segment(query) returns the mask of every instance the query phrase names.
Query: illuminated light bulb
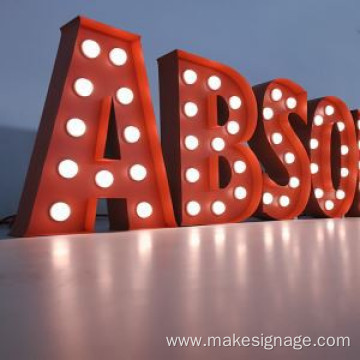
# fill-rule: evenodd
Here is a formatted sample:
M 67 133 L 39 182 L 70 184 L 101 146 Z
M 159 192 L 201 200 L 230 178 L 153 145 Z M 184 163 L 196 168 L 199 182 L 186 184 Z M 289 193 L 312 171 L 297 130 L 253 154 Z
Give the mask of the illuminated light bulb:
M 82 53 L 88 58 L 93 59 L 99 56 L 101 50 L 99 45 L 96 41 L 88 39 L 82 42 L 81 47 Z
M 193 183 L 197 182 L 200 178 L 200 172 L 195 168 L 188 168 L 185 173 L 185 177 L 188 182 Z
M 233 135 L 237 134 L 240 130 L 240 126 L 238 122 L 233 120 L 232 120 L 228 122 L 226 127 L 229 134 Z
M 118 89 L 116 93 L 116 97 L 119 102 L 124 105 L 128 105 L 129 104 L 133 101 L 134 97 L 133 91 L 131 89 L 124 87 L 119 89 Z
M 277 145 L 281 143 L 282 143 L 283 138 L 281 134 L 279 133 L 273 133 L 271 137 L 271 139 L 273 143 L 273 144 Z
M 299 178 L 295 177 L 290 177 L 289 181 L 289 185 L 291 188 L 295 188 L 299 187 L 300 183 L 300 182 Z
M 98 186 L 102 188 L 107 188 L 111 186 L 113 184 L 114 180 L 113 174 L 110 171 L 106 170 L 102 170 L 98 172 L 97 173 L 95 177 L 95 181 Z
M 324 196 L 324 192 L 323 189 L 319 188 L 315 188 L 314 191 L 315 198 L 319 199 L 323 197 Z
M 61 176 L 67 179 L 70 179 L 75 177 L 78 173 L 78 166 L 76 162 L 72 160 L 68 159 L 61 161 L 58 166 L 58 171 Z
M 294 163 L 295 159 L 295 155 L 293 153 L 289 152 L 287 152 L 286 154 L 285 152 L 284 159 L 285 163 L 290 164 Z
M 221 79 L 217 76 L 210 76 L 207 81 L 207 83 L 210 89 L 213 90 L 218 90 L 221 86 Z
M 183 72 L 183 79 L 186 84 L 190 85 L 194 84 L 197 80 L 197 74 L 194 70 L 188 69 Z
M 343 178 L 348 176 L 349 175 L 349 171 L 348 168 L 341 168 L 340 173 L 341 177 L 343 177 Z
M 196 201 L 189 201 L 186 205 L 186 210 L 187 214 L 191 216 L 195 216 L 199 214 L 201 210 L 201 208 L 200 204 Z
M 222 151 L 225 147 L 225 142 L 222 138 L 218 137 L 212 139 L 211 143 L 211 147 L 216 151 Z
M 271 92 L 271 98 L 273 101 L 277 101 L 281 100 L 282 96 L 283 95 L 281 90 L 277 88 L 274 88 Z
M 289 97 L 286 101 L 286 105 L 288 109 L 292 109 L 296 108 L 297 104 L 297 100 L 293 97 Z
M 338 123 L 337 121 L 337 127 L 339 132 L 340 132 L 344 131 L 345 127 L 345 126 L 344 122 L 339 121 Z
M 124 138 L 127 143 L 135 143 L 139 140 L 141 135 L 140 131 L 137 127 L 133 126 L 128 126 L 124 129 L 123 134 Z
M 121 48 L 113 48 L 109 53 L 109 58 L 112 64 L 116 66 L 121 66 L 125 64 L 127 60 L 127 54 L 125 50 Z
M 184 109 L 185 115 L 188 117 L 192 117 L 196 116 L 198 112 L 198 108 L 196 104 L 192 102 L 187 102 L 186 104 L 185 102 Z
M 241 160 L 236 160 L 238 161 L 235 161 L 233 166 L 234 170 L 234 172 L 240 174 L 240 173 L 244 173 L 246 170 L 246 164 L 245 162 Z
M 345 192 L 342 190 L 340 189 L 336 191 L 336 198 L 340 200 L 344 199 L 345 197 Z
M 129 174 L 132 179 L 136 181 L 140 181 L 144 180 L 147 175 L 147 171 L 145 167 L 143 165 L 139 164 L 132 165 L 129 171 Z
M 49 212 L 52 219 L 56 221 L 61 222 L 65 221 L 70 217 L 71 213 L 71 209 L 69 205 L 67 203 L 63 202 L 57 202 L 52 205 Z
M 331 200 L 326 200 L 325 203 L 325 209 L 328 210 L 332 210 L 334 207 L 334 202 Z
M 329 116 L 333 115 L 335 111 L 334 107 L 331 105 L 327 105 L 325 108 L 325 114 Z
M 315 174 L 319 171 L 319 167 L 318 164 L 314 163 L 312 163 L 311 162 L 310 167 L 311 174 Z
M 234 192 L 234 197 L 237 199 L 241 200 L 245 198 L 246 198 L 247 194 L 247 191 L 245 187 L 239 186 L 237 187 L 235 187 Z
M 187 135 L 189 136 L 186 136 L 184 141 L 185 147 L 189 150 L 195 150 L 199 145 L 199 141 L 197 137 L 192 135 Z
M 271 193 L 267 192 L 266 191 L 263 195 L 262 200 L 265 205 L 268 205 L 272 203 L 273 201 L 273 195 Z
M 341 145 L 340 151 L 341 149 L 341 155 L 347 155 L 349 151 L 349 150 L 348 146 L 344 145 Z
M 319 143 L 317 139 L 311 139 L 310 142 L 310 148 L 313 149 L 317 149 L 319 145 Z
M 289 206 L 290 202 L 290 198 L 288 196 L 284 195 L 282 195 L 281 197 L 280 195 L 279 202 L 281 207 L 285 207 Z
M 360 129 L 360 120 L 357 120 L 357 127 L 359 131 Z
M 91 81 L 87 79 L 83 78 L 80 78 L 76 80 L 74 84 L 74 89 L 77 94 L 82 97 L 87 97 L 91 95 L 93 93 L 94 87 Z
M 274 114 L 274 112 L 271 108 L 267 107 L 266 106 L 263 110 L 263 116 L 265 120 L 269 120 L 273 118 Z
M 80 137 L 84 135 L 86 131 L 86 126 L 84 121 L 80 119 L 76 118 L 71 118 L 73 119 L 69 119 L 66 124 L 66 130 L 69 135 L 73 137 Z
M 139 217 L 144 219 L 149 217 L 151 216 L 153 212 L 153 208 L 150 203 L 144 201 L 137 204 L 136 208 L 136 212 Z
M 316 115 L 314 118 L 314 123 L 316 126 L 320 126 L 322 125 L 324 121 L 323 116 L 319 115 Z
M 240 108 L 242 104 L 241 98 L 237 96 L 231 96 L 229 100 L 229 104 L 231 109 L 236 110 Z
M 360 139 L 358 142 L 358 149 L 360 149 Z
M 226 205 L 221 201 L 214 201 L 211 206 L 211 209 L 214 214 L 218 216 L 223 214 L 226 210 Z

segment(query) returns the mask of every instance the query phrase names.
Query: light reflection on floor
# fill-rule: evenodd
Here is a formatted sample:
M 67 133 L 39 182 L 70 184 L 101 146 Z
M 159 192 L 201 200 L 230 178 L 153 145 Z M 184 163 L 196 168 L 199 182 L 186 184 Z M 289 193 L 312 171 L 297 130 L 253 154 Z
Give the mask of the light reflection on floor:
M 21 240 L 5 240 L 0 242 L 0 336 L 0 358 L 25 358 L 31 353 L 34 358 L 69 359 L 107 359 L 106 354 L 111 354 L 111 358 L 158 359 L 239 359 L 240 355 L 254 359 L 336 359 L 357 358 L 360 350 L 357 337 L 360 332 L 360 247 L 359 243 L 360 219 L 313 219 L 281 222 L 260 222 L 175 229 L 165 229 L 89 235 L 62 236 Z M 265 353 L 250 348 L 234 349 L 215 348 L 211 350 L 200 348 L 174 349 L 166 347 L 165 336 L 227 336 L 233 334 L 255 336 L 261 333 L 288 336 L 301 334 L 311 336 L 350 336 L 354 340 L 350 349 L 312 349 L 299 352 L 283 349 Z

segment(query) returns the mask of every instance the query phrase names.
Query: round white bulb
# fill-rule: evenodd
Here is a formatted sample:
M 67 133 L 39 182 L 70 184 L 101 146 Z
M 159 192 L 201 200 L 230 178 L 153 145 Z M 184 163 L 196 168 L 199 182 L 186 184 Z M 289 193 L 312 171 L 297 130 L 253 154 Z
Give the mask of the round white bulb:
M 201 207 L 199 203 L 195 201 L 189 201 L 186 205 L 186 210 L 187 214 L 191 216 L 195 216 L 199 214 L 201 210 Z
M 189 85 L 194 84 L 197 80 L 197 74 L 194 70 L 188 69 L 183 72 L 183 79 L 185 83 Z
M 186 136 L 184 141 L 185 147 L 189 150 L 195 150 L 199 145 L 199 141 L 197 137 L 192 135 L 187 135 L 189 136 Z
M 77 94 L 82 97 L 87 97 L 91 95 L 93 93 L 94 87 L 91 81 L 87 79 L 83 78 L 80 78 L 76 80 L 74 84 L 74 89 Z
M 290 177 L 289 181 L 289 185 L 291 188 L 295 188 L 299 187 L 300 183 L 300 182 L 299 178 L 295 177 Z
M 338 122 L 337 123 L 337 127 L 339 132 L 340 132 L 344 131 L 345 127 L 345 126 L 344 122 L 340 121 Z
M 196 116 L 198 112 L 198 108 L 196 104 L 192 102 L 187 102 L 186 104 L 185 102 L 184 109 L 185 115 L 188 117 L 192 117 Z
M 340 189 L 336 191 L 336 198 L 340 200 L 344 199 L 345 197 L 345 192 L 342 190 Z
M 280 195 L 279 202 L 281 207 L 285 207 L 289 206 L 290 202 L 290 198 L 288 196 L 284 195 L 282 195 L 281 197 Z
M 211 209 L 214 214 L 218 216 L 223 214 L 226 210 L 226 205 L 221 201 L 214 201 L 211 206 Z
M 193 183 L 197 182 L 200 178 L 200 172 L 195 168 L 188 168 L 185 173 L 185 177 L 188 182 Z
M 331 200 L 326 200 L 325 203 L 325 209 L 330 211 L 331 210 L 334 208 L 334 202 Z
M 212 139 L 211 143 L 211 147 L 216 151 L 222 151 L 225 147 L 225 142 L 222 138 L 218 137 Z
M 271 98 L 273 101 L 277 101 L 281 100 L 282 96 L 283 95 L 281 90 L 277 88 L 274 88 L 271 92 Z
M 109 53 L 109 58 L 112 64 L 116 66 L 121 66 L 125 64 L 127 60 L 127 54 L 125 50 L 120 48 L 113 48 Z
M 263 116 L 265 120 L 269 120 L 273 118 L 274 114 L 274 113 L 273 109 L 269 108 L 270 107 L 265 107 L 263 110 Z
M 232 120 L 228 122 L 226 127 L 229 134 L 233 135 L 237 134 L 240 130 L 240 126 L 238 122 L 233 120 Z
M 137 204 L 136 208 L 136 212 L 139 217 L 144 219 L 149 217 L 152 215 L 153 211 L 153 209 L 150 203 L 146 202 L 141 202 Z
M 271 204 L 273 201 L 273 195 L 271 193 L 267 192 L 266 191 L 263 195 L 262 199 L 264 204 L 267 205 Z
M 271 137 L 271 139 L 273 143 L 273 144 L 277 145 L 281 143 L 282 143 L 283 138 L 281 134 L 279 133 L 273 133 Z
M 233 166 L 234 170 L 234 172 L 240 174 L 240 173 L 244 173 L 246 170 L 246 164 L 245 162 L 241 160 L 236 160 L 238 161 L 235 161 Z
M 310 167 L 311 174 L 315 174 L 319 171 L 319 167 L 318 164 L 314 163 L 312 163 L 311 162 Z
M 314 118 L 314 123 L 316 126 L 320 126 L 322 125 L 324 121 L 323 116 L 319 115 L 316 115 Z
M 360 120 L 357 120 L 357 129 L 360 130 Z
M 213 90 L 218 90 L 221 86 L 221 79 L 217 76 L 210 76 L 207 81 L 207 83 L 210 89 Z
M 313 138 L 313 139 L 310 140 L 310 148 L 313 149 L 317 149 L 319 145 L 319 144 L 318 140 Z
M 84 40 L 81 44 L 81 49 L 83 54 L 88 58 L 93 59 L 99 56 L 101 50 L 99 45 L 96 41 L 88 39 L 89 40 Z
M 314 194 L 317 199 L 319 199 L 323 197 L 324 195 L 324 191 L 320 188 L 315 188 L 314 190 Z
M 134 97 L 133 91 L 131 89 L 124 87 L 119 89 L 118 89 L 116 93 L 116 97 L 119 102 L 124 105 L 128 105 L 129 104 L 133 101 Z
M 247 195 L 247 191 L 245 187 L 241 186 L 237 186 L 239 187 L 235 187 L 234 192 L 234 196 L 235 198 L 240 200 L 245 199 Z
M 95 181 L 98 186 L 102 188 L 107 188 L 111 186 L 113 184 L 114 180 L 113 174 L 110 171 L 106 170 L 102 170 L 98 172 L 97 172 L 95 177 Z
M 293 97 L 289 97 L 286 101 L 286 105 L 288 109 L 292 109 L 296 108 L 297 104 L 297 100 Z
M 231 109 L 236 110 L 240 108 L 242 104 L 241 98 L 237 96 L 231 96 L 229 100 L 229 104 Z
M 358 148 L 360 151 L 360 139 L 358 142 Z
M 69 135 L 73 137 L 80 137 L 84 135 L 86 131 L 86 126 L 84 121 L 80 119 L 76 118 L 71 118 L 73 119 L 69 119 L 66 124 L 66 130 Z
M 349 171 L 348 168 L 341 168 L 340 173 L 341 177 L 345 178 L 346 177 L 349 175 Z
M 78 173 L 78 166 L 76 162 L 72 160 L 68 159 L 61 161 L 58 166 L 58 171 L 61 176 L 67 179 L 70 179 L 75 177 Z
M 285 152 L 284 159 L 285 163 L 290 164 L 294 163 L 295 159 L 295 155 L 293 153 L 289 152 L 287 152 L 286 154 Z
M 62 202 L 58 202 L 53 204 L 50 208 L 50 217 L 54 220 L 60 222 L 66 221 L 70 216 L 71 214 L 71 210 L 70 206 L 66 203 Z
M 127 126 L 124 130 L 123 134 L 124 138 L 127 143 L 135 143 L 139 140 L 141 135 L 140 131 L 137 127 L 133 126 Z
M 341 150 L 340 148 L 341 152 L 341 155 L 347 155 L 349 151 L 349 150 L 348 146 L 344 145 L 341 145 Z
M 140 181 L 144 180 L 147 175 L 147 171 L 145 167 L 143 165 L 139 164 L 132 165 L 129 171 L 130 178 L 136 181 Z
M 327 105 L 325 108 L 325 114 L 329 116 L 333 115 L 335 111 L 334 107 L 331 105 Z

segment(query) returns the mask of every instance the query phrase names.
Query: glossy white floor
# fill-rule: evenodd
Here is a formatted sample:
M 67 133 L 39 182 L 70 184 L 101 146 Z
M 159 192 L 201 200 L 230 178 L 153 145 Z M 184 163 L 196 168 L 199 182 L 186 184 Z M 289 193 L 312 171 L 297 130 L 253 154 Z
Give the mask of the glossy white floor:
M 318 220 L 314 219 L 282 222 L 261 222 L 190 228 L 166 229 L 105 234 L 65 236 L 27 239 L 0 240 L 0 359 L 13 360 L 31 359 L 102 360 L 113 359 L 156 360 L 181 359 L 360 359 L 360 306 L 360 219 Z M 165 336 L 232 336 L 233 332 L 240 336 L 278 335 L 283 336 L 305 335 L 315 338 L 319 336 L 350 336 L 351 348 L 325 348 L 313 347 L 298 351 L 283 347 L 268 351 L 258 348 L 198 347 L 176 348 L 167 346 Z

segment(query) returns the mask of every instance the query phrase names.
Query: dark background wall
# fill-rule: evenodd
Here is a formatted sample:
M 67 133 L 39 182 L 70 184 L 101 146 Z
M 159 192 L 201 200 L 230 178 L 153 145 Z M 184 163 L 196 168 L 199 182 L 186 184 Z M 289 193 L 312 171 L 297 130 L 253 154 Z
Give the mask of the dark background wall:
M 183 0 L 179 1 L 163 0 L 94 0 L 1 0 L 0 9 L 0 184 L 0 217 L 16 212 L 17 204 L 46 94 L 59 39 L 59 27 L 77 15 L 81 14 L 126 30 L 141 34 L 156 114 L 158 114 L 158 91 L 156 58 L 176 48 L 180 48 L 226 63 L 241 72 L 253 85 L 278 77 L 290 77 L 307 89 L 310 97 L 333 95 L 343 98 L 352 109 L 360 105 L 360 18 L 360 0 L 248 0 L 215 1 L 211 0 Z

